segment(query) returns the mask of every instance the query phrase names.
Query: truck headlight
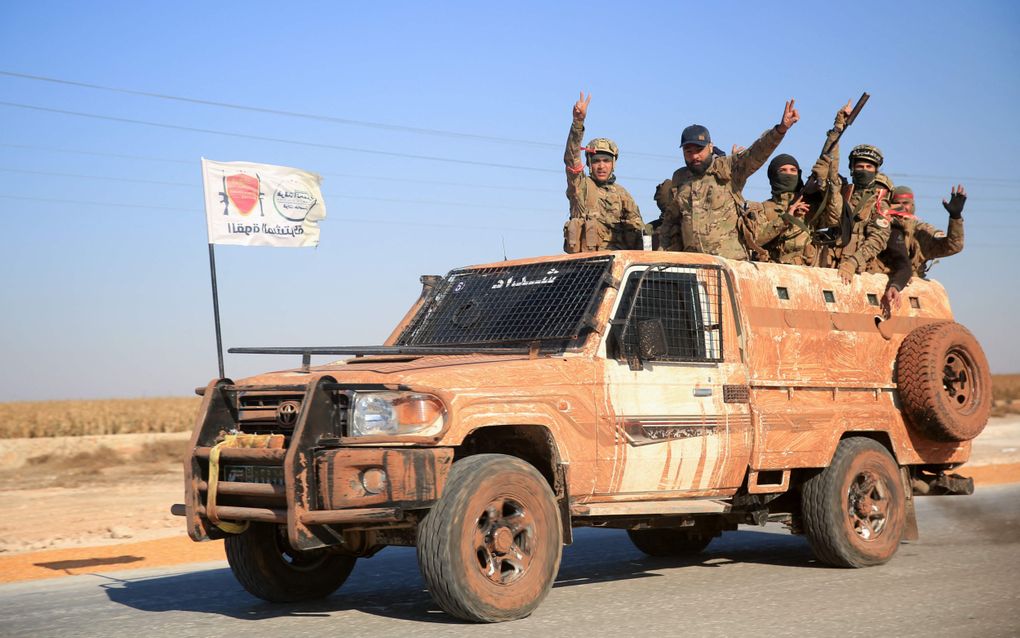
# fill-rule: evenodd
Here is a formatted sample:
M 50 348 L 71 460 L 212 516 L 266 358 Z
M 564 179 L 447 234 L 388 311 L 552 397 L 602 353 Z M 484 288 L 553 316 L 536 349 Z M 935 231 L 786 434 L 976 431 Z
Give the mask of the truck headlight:
M 445 421 L 445 405 L 436 397 L 430 394 L 406 392 L 358 392 L 355 396 L 350 436 L 377 436 L 410 434 L 427 436 L 441 432 Z

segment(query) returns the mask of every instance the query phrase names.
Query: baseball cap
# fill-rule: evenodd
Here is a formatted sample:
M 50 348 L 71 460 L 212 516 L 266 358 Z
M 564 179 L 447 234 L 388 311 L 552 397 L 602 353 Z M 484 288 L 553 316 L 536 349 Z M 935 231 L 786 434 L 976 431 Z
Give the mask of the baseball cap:
M 711 143 L 711 139 L 708 129 L 704 126 L 695 124 L 687 127 L 683 130 L 681 138 L 681 147 L 688 144 L 694 144 L 703 147 Z

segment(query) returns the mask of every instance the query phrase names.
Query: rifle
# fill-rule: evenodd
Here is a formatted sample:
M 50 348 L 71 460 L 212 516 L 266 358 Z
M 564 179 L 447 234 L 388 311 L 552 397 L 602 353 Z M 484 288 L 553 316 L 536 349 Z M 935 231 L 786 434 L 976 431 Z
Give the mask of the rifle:
M 848 210 L 844 201 L 844 212 L 838 226 L 816 229 L 813 234 L 813 241 L 819 245 L 832 247 L 839 246 L 845 246 L 849 241 L 852 231 L 852 225 L 848 215 Z M 870 97 L 868 93 L 864 92 L 849 115 L 843 128 L 832 140 L 827 140 L 820 157 L 827 157 L 833 148 L 839 141 L 843 133 L 854 121 Z M 813 172 L 808 182 L 814 187 L 812 193 L 818 191 L 820 185 Z M 807 183 L 802 193 L 807 190 Z
M 837 132 L 834 138 L 825 141 L 820 157 L 828 157 L 832 150 L 838 143 L 846 129 L 855 121 L 870 97 L 867 92 L 863 92 L 848 116 L 842 129 Z M 815 195 L 821 188 L 821 184 L 816 175 L 812 172 L 810 176 L 798 195 L 793 200 L 791 207 L 799 202 L 806 196 Z M 787 213 L 783 213 L 780 217 L 788 223 L 806 232 L 812 232 L 803 221 Z
M 846 129 L 853 124 L 859 114 L 871 95 L 864 91 L 848 116 L 842 130 L 838 131 L 833 139 L 827 139 L 823 147 L 820 157 L 828 157 L 832 150 L 840 140 Z M 810 195 L 816 193 L 820 188 L 820 184 L 816 176 L 812 173 L 804 187 L 798 200 L 805 195 Z

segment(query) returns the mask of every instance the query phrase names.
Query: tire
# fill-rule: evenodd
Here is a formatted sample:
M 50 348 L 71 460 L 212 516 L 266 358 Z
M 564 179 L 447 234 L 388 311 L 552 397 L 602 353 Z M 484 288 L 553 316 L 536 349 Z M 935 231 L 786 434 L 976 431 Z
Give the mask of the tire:
M 906 500 L 898 466 L 887 450 L 875 441 L 860 436 L 841 440 L 829 466 L 802 485 L 802 507 L 804 530 L 812 550 L 819 561 L 829 565 L 841 567 L 866 567 L 885 563 L 894 555 L 905 533 L 906 525 Z
M 902 405 L 911 423 L 926 437 L 940 441 L 965 441 L 973 439 L 984 429 L 990 414 L 992 401 L 991 378 L 987 359 L 975 337 L 963 326 L 954 322 L 940 322 L 925 325 L 915 329 L 901 343 L 897 356 L 897 382 Z
M 339 554 L 327 549 L 300 551 L 294 550 L 286 538 L 286 528 L 273 524 L 260 524 L 252 523 L 244 533 L 225 537 L 225 548 L 229 566 L 240 583 L 250 594 L 267 601 L 277 603 L 296 602 L 326 597 L 338 589 L 348 577 L 356 561 L 355 557 Z
M 641 551 L 650 556 L 657 557 L 682 557 L 695 555 L 703 551 L 713 541 L 714 535 L 701 530 L 682 528 L 651 528 L 653 529 L 628 530 L 628 535 L 633 544 Z
M 419 525 L 417 533 L 417 553 L 420 570 L 436 603 L 446 612 L 461 619 L 477 622 L 497 622 L 524 618 L 533 612 L 549 592 L 558 570 L 562 552 L 561 520 L 555 498 L 547 482 L 533 466 L 517 458 L 498 454 L 482 454 L 461 459 L 453 465 L 441 497 Z

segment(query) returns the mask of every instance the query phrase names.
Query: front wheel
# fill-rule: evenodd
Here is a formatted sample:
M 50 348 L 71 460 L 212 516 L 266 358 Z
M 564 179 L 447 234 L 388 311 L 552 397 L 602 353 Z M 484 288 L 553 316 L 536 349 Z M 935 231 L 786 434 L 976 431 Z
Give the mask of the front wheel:
M 904 491 L 896 462 L 885 448 L 873 440 L 861 437 L 854 437 L 841 440 L 829 466 L 805 482 L 802 488 L 802 508 L 805 533 L 815 555 L 822 563 L 843 567 L 862 567 L 883 564 L 892 558 L 904 536 L 906 525 L 906 507 Z
M 547 482 L 533 466 L 517 458 L 498 454 L 482 454 L 460 460 L 452 467 L 441 498 L 426 515 L 416 532 L 419 567 L 434 599 L 445 612 L 462 619 L 478 622 L 498 622 L 526 617 L 538 606 L 551 589 L 562 555 L 561 521 L 555 498 Z
M 296 602 L 326 597 L 338 589 L 345 581 L 354 567 L 357 558 L 337 553 L 327 548 L 302 551 L 293 549 L 287 539 L 285 526 L 252 523 L 247 530 L 240 534 L 227 536 L 224 540 L 227 559 L 233 573 L 242 586 L 251 594 L 266 601 L 277 603 Z

